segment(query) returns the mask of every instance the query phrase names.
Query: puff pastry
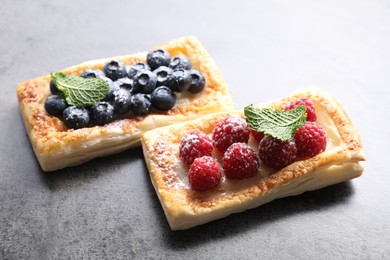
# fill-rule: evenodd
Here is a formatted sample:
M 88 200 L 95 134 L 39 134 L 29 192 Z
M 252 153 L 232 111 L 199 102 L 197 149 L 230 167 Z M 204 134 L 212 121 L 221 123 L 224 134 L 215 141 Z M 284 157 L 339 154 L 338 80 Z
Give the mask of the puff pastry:
M 156 47 L 167 50 L 173 58 L 181 54 L 185 55 L 191 60 L 194 69 L 199 70 L 204 76 L 206 80 L 206 87 L 199 94 L 182 93 L 177 96 L 177 102 L 174 108 L 167 112 L 161 113 L 152 113 L 141 117 L 119 120 L 106 125 L 75 130 L 66 128 L 63 122 L 57 118 L 49 115 L 44 108 L 44 103 L 50 92 L 49 88 L 50 76 L 48 75 L 29 80 L 18 85 L 17 94 L 24 123 L 37 158 L 43 171 L 51 171 L 80 164 L 93 158 L 119 152 L 128 148 L 140 145 L 140 137 L 146 131 L 162 126 L 193 119 L 205 114 L 219 111 L 232 110 L 233 106 L 227 87 L 213 60 L 197 39 L 193 37 L 184 37 Z M 132 55 L 122 56 L 86 62 L 63 70 L 67 74 L 79 74 L 87 68 L 93 68 L 102 69 L 105 63 L 113 59 L 121 60 L 128 66 L 138 62 L 146 62 L 146 51 Z
M 241 181 L 224 179 L 216 189 L 206 192 L 194 192 L 189 187 L 187 173 L 189 168 L 179 158 L 179 147 L 180 141 L 184 134 L 193 130 L 199 130 L 211 135 L 213 129 L 222 119 L 232 115 L 243 116 L 243 112 L 227 112 L 208 115 L 192 121 L 173 125 L 146 132 L 142 138 L 143 151 L 152 182 L 163 208 L 171 229 L 176 230 L 186 229 L 239 212 L 262 205 L 275 199 L 298 194 L 348 180 L 360 176 L 363 171 L 363 165 L 359 162 L 365 160 L 359 136 L 351 121 L 339 103 L 331 96 L 319 88 L 309 88 L 297 92 L 288 97 L 266 104 L 270 107 L 280 108 L 285 104 L 298 97 L 306 97 L 312 99 L 315 105 L 319 122 L 325 130 L 327 135 L 327 147 L 324 152 L 310 159 L 295 162 L 280 170 L 275 172 L 262 166 L 256 176 Z M 255 149 L 254 142 L 251 138 L 248 143 Z M 215 157 L 221 159 L 222 154 L 214 153 Z

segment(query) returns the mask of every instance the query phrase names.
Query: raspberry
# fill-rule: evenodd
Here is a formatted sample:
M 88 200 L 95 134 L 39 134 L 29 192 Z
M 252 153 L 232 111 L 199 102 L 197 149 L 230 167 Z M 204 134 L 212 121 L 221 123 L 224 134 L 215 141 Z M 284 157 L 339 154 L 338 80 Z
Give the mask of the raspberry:
M 230 179 L 242 179 L 251 177 L 256 175 L 259 165 L 258 157 L 253 149 L 248 145 L 244 143 L 234 143 L 227 149 L 223 157 L 222 166 L 224 170 L 226 177 Z
M 271 136 L 266 135 L 262 140 L 259 145 L 259 156 L 262 161 L 267 165 L 273 168 L 278 168 L 276 169 L 282 168 L 288 165 L 293 162 L 296 158 L 297 150 L 295 143 L 292 141 L 281 141 Z
M 219 165 L 217 161 L 212 157 L 208 156 L 205 156 L 195 159 L 190 168 L 188 178 L 192 189 L 196 191 L 206 191 L 218 186 L 221 180 L 222 173 Z
M 213 145 L 221 151 L 224 152 L 230 145 L 234 143 L 239 142 L 247 143 L 249 138 L 249 130 L 248 125 L 244 119 L 236 117 L 230 117 L 222 120 L 215 128 L 213 132 Z
M 198 131 L 192 131 L 194 132 L 187 133 L 182 139 L 180 143 L 179 152 L 180 157 L 185 163 L 190 164 L 197 158 L 204 156 L 211 156 L 213 149 L 213 145 L 211 140 L 205 133 Z
M 297 155 L 300 159 L 304 159 L 312 157 L 324 151 L 326 147 L 327 141 L 325 132 L 321 126 L 315 122 L 306 122 L 306 124 L 300 127 L 296 132 L 294 137 L 297 149 Z
M 307 117 L 306 120 L 309 121 L 315 122 L 317 119 L 316 111 L 314 105 L 314 104 L 311 99 L 305 98 L 300 98 L 298 99 L 297 99 L 288 104 L 285 108 L 285 110 L 290 110 L 300 105 L 302 105 L 306 106 Z
M 254 139 L 258 142 L 259 142 L 263 139 L 264 135 L 264 133 L 263 132 L 259 132 L 255 130 L 250 128 L 249 131 L 250 129 L 250 135 L 252 135 Z

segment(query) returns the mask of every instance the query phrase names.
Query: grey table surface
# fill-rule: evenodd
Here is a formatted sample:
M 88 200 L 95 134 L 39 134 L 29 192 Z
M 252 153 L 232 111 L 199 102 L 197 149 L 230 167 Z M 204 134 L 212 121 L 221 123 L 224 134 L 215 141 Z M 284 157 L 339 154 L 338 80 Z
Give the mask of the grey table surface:
M 21 1 L 1 0 L 0 5 L 0 78 L 1 85 L 0 136 L 0 259 L 186 259 L 390 259 L 390 175 L 389 166 L 390 32 L 390 1 L 384 1 L 113 1 Z M 174 232 L 170 230 L 157 197 L 151 184 L 140 148 L 88 162 L 80 166 L 51 173 L 43 173 L 40 169 L 23 126 L 16 96 L 16 85 L 20 82 L 89 60 L 137 52 L 185 35 L 194 35 L 199 38 L 216 62 L 230 89 L 236 108 L 243 108 L 246 104 L 263 102 L 281 97 L 307 85 L 315 85 L 324 88 L 339 100 L 360 132 L 367 158 L 364 174 L 359 178 L 347 182 L 297 196 L 277 200 L 266 205 L 185 231 Z

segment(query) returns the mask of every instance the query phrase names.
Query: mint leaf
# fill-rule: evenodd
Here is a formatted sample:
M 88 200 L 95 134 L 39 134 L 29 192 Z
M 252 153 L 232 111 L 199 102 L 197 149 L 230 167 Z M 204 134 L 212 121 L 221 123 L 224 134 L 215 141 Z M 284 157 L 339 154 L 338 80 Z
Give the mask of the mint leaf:
M 109 85 L 103 79 L 97 78 L 83 78 L 79 76 L 71 75 L 67 75 L 61 72 L 52 74 L 51 73 L 51 78 L 56 86 L 63 94 L 68 104 L 71 105 L 80 107 L 89 106 L 93 105 L 100 101 L 106 96 L 109 91 Z
M 272 136 L 283 141 L 287 141 L 293 139 L 295 133 L 297 129 L 301 126 L 305 124 L 307 115 L 305 106 L 298 106 L 293 109 L 288 111 L 284 111 L 268 108 L 256 108 L 252 105 L 244 107 L 244 113 L 246 117 L 246 120 L 250 127 L 255 130 Z

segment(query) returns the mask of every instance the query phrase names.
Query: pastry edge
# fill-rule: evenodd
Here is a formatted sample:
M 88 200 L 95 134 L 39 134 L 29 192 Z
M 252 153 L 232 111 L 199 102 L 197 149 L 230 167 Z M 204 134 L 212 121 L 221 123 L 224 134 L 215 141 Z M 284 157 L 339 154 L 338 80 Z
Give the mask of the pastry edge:
M 232 214 L 239 213 L 247 210 L 256 208 L 274 200 L 290 196 L 295 196 L 305 192 L 320 189 L 332 185 L 344 182 L 360 176 L 364 169 L 362 165 L 358 163 L 346 163 L 342 165 L 331 165 L 330 168 L 324 167 L 325 169 L 320 168 L 306 175 L 300 177 L 284 185 L 279 186 L 270 190 L 270 192 L 251 200 L 241 201 L 237 198 L 237 203 L 231 203 L 231 207 L 222 207 L 212 211 L 205 212 L 201 215 L 191 214 L 193 212 L 184 212 L 178 216 L 171 215 L 167 218 L 169 225 L 172 230 L 184 230 L 226 217 Z M 168 211 L 165 207 L 164 207 L 164 211 Z M 182 221 L 184 217 L 186 221 Z
M 131 133 L 124 133 L 119 129 L 109 137 L 95 138 L 93 140 L 74 145 L 65 149 L 57 149 L 49 153 L 43 152 L 40 146 L 31 140 L 33 140 L 34 140 L 32 131 L 27 131 L 29 138 L 31 141 L 34 152 L 37 158 L 42 170 L 48 172 L 62 169 L 68 167 L 76 166 L 82 164 L 95 158 L 102 157 L 122 152 L 128 149 L 135 148 L 141 146 L 141 142 L 140 140 L 144 132 L 160 127 L 168 126 L 172 124 L 184 122 L 189 119 L 186 116 L 182 115 L 175 116 L 175 118 L 168 118 L 163 115 L 154 115 L 147 118 L 142 124 L 147 126 L 142 131 L 138 131 Z M 232 109 L 229 97 L 224 96 L 219 99 L 227 102 L 221 103 L 222 104 L 226 104 L 216 107 L 209 107 L 208 109 L 193 115 L 192 120 L 196 116 L 203 116 L 218 111 L 228 111 Z M 26 130 L 28 129 L 29 125 L 23 113 L 23 119 Z

